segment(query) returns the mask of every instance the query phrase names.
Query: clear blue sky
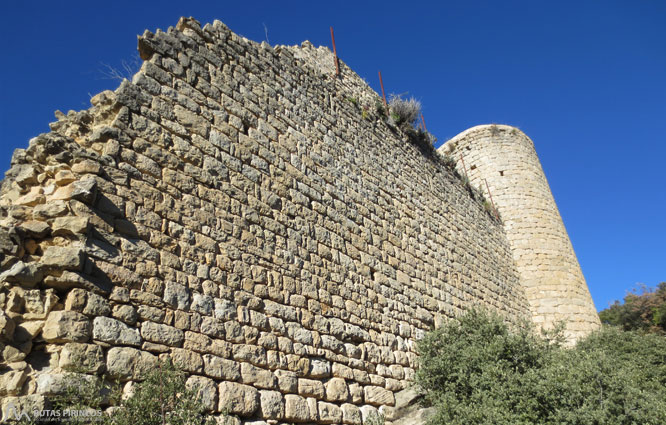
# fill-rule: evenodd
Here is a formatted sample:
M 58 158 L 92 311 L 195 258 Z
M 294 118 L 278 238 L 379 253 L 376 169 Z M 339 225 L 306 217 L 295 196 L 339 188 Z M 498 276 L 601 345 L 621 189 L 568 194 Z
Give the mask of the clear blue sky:
M 116 87 L 119 82 L 103 78 L 103 63 L 118 68 L 136 55 L 136 36 L 144 31 L 175 25 L 180 16 L 193 16 L 203 23 L 219 19 L 239 34 L 260 42 L 268 37 L 271 44 L 298 44 L 307 39 L 316 45 L 330 45 L 329 26 L 334 26 L 339 56 L 379 92 L 377 70 L 381 70 L 388 93 L 409 93 L 422 101 L 427 125 L 441 142 L 476 124 L 503 123 L 520 127 L 534 142 L 598 309 L 602 309 L 640 282 L 653 286 L 666 278 L 666 2 L 657 0 L 597 1 L 536 1 L 382 2 L 178 1 L 47 1 L 36 2 L 6 1 L 0 6 L 3 22 L 0 28 L 2 63 L 0 70 L 0 168 L 7 170 L 13 148 L 26 147 L 29 139 L 47 130 L 56 110 L 87 109 L 90 95 Z

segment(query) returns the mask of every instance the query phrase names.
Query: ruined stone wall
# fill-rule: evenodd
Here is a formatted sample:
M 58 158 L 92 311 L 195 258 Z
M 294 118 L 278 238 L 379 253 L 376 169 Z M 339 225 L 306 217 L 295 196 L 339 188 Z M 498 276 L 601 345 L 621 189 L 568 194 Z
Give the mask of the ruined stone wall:
M 441 152 L 451 154 L 461 172 L 465 168 L 472 185 L 479 187 L 487 194 L 486 182 L 502 218 L 520 277 L 528 299 L 534 323 L 549 328 L 559 321 L 566 321 L 566 334 L 571 341 L 578 339 L 601 325 L 580 267 L 534 147 L 533 142 L 519 129 L 502 125 L 484 125 L 471 128 L 453 138 L 440 148 Z
M 189 383 L 203 388 L 205 407 L 214 415 L 226 409 L 246 421 L 345 423 L 358 424 L 379 407 L 390 420 L 395 392 L 407 387 L 416 367 L 415 340 L 438 323 L 477 303 L 498 311 L 511 320 L 528 316 L 528 308 L 502 227 L 467 190 L 439 156 L 412 144 L 400 131 L 388 125 L 375 107 L 380 98 L 356 75 L 341 63 L 342 75 L 334 79 L 333 55 L 326 48 L 269 46 L 242 39 L 218 22 L 201 28 L 196 21 L 185 19 L 167 32 L 145 33 L 138 42 L 144 65 L 132 81 L 93 97 L 91 110 L 60 115 L 51 132 L 34 138 L 27 149 L 16 151 L 1 190 L 0 388 L 4 406 L 40 407 L 48 396 L 62 392 L 70 369 L 88 383 L 105 375 L 124 383 L 138 379 L 161 358 L 171 358 L 190 373 Z

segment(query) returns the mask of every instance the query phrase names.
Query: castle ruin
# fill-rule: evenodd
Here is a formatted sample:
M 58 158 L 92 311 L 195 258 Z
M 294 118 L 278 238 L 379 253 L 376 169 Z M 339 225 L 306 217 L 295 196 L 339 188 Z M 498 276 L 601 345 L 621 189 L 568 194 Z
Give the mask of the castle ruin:
M 336 78 L 333 55 L 327 48 L 271 46 L 240 38 L 218 21 L 201 27 L 196 20 L 184 18 L 166 32 L 145 32 L 139 39 L 142 70 L 115 90 L 96 95 L 89 110 L 60 115 L 49 132 L 31 140 L 28 149 L 16 151 L 0 190 L 0 393 L 3 410 L 43 408 L 50 397 L 63 391 L 68 372 L 75 369 L 85 383 L 107 376 L 123 383 L 138 379 L 161 359 L 171 359 L 189 373 L 188 382 L 203 389 L 205 408 L 215 416 L 226 410 L 241 423 L 360 423 L 380 411 L 389 421 L 395 416 L 395 394 L 410 385 L 416 366 L 415 342 L 427 331 L 475 304 L 496 311 L 514 323 L 527 318 L 546 328 L 563 319 L 571 341 L 600 326 L 594 306 L 531 141 L 519 130 L 504 126 L 475 126 L 439 148 L 458 162 L 457 172 L 440 154 L 416 145 L 386 120 L 377 106 L 379 96 L 342 62 Z M 467 173 L 473 186 L 490 187 L 501 221 L 459 176 Z

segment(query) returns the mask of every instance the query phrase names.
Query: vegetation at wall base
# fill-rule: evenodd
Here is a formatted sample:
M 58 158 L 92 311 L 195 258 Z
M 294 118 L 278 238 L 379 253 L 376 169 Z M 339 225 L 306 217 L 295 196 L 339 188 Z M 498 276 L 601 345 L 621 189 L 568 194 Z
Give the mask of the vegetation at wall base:
M 104 413 L 101 417 L 95 417 L 95 424 L 105 425 L 211 425 L 215 423 L 214 419 L 206 414 L 199 397 L 197 388 L 188 388 L 186 384 L 187 374 L 167 360 L 159 363 L 157 367 L 146 374 L 143 381 L 135 383 L 134 387 L 128 396 L 121 398 L 119 385 L 98 380 L 95 385 L 82 385 L 76 374 L 71 374 L 69 384 L 64 393 L 54 399 L 54 407 L 59 410 L 100 410 L 111 404 L 116 405 L 111 414 Z M 68 419 L 67 423 L 90 423 L 90 418 L 83 417 L 79 419 Z
M 479 310 L 471 310 L 456 321 L 450 321 L 440 329 L 430 332 L 419 344 L 420 364 L 415 381 L 424 394 L 427 403 L 438 409 L 430 424 L 655 424 L 666 424 L 666 338 L 658 335 L 626 331 L 608 326 L 582 340 L 574 348 L 565 348 L 557 342 L 558 332 L 540 338 L 527 324 L 512 330 L 499 316 Z

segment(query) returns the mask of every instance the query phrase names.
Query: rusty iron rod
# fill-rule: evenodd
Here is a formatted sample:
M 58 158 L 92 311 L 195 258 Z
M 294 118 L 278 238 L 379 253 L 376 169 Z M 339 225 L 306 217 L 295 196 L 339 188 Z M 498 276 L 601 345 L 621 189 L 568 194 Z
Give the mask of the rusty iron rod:
M 469 182 L 469 177 L 467 173 L 465 164 L 462 153 L 460 156 L 463 169 L 465 176 Z M 471 182 L 470 183 L 471 185 Z
M 384 88 L 381 71 L 378 71 L 379 79 L 382 92 L 384 107 L 385 107 L 387 116 L 389 115 L 388 106 L 385 94 Z
M 490 189 L 486 179 L 484 179 L 485 184 L 487 188 L 489 197 L 490 198 L 491 204 L 495 213 L 496 218 L 499 220 L 499 215 L 494 203 Z
M 424 133 L 425 132 L 427 132 L 427 130 L 423 114 L 421 112 L 421 120 L 423 121 L 421 121 Z
M 335 61 L 336 71 L 336 76 L 339 76 L 340 72 L 339 67 L 339 62 L 337 54 L 333 28 L 331 25 L 330 29 L 332 40 L 333 49 Z

